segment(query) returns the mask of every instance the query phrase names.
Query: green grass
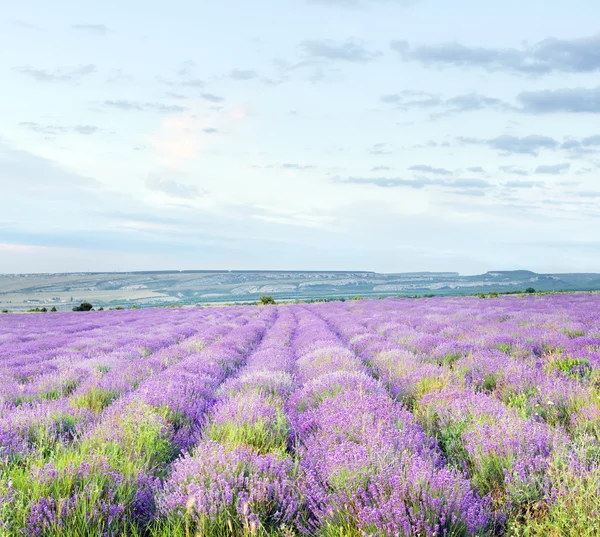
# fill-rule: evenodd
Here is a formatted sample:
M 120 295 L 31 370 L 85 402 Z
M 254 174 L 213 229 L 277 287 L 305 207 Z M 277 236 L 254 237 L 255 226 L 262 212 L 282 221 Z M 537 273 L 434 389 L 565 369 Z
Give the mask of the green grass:
M 96 369 L 101 376 L 102 376 L 109 372 L 110 371 L 110 367 L 106 365 L 98 365 Z
M 502 352 L 509 355 L 511 354 L 512 347 L 511 344 L 507 343 L 502 343 L 493 347 L 493 348 Z
M 147 405 L 137 403 L 125 408 L 111 423 L 97 429 L 90 435 L 73 444 L 55 444 L 51 450 L 38 449 L 28 457 L 14 462 L 0 461 L 0 496 L 9 486 L 12 490 L 11 509 L 0 511 L 0 536 L 5 537 L 23 536 L 22 529 L 27 527 L 32 508 L 42 499 L 47 499 L 62 507 L 64 520 L 48 524 L 43 532 L 44 536 L 61 537 L 71 535 L 90 537 L 100 535 L 133 535 L 141 533 L 133 526 L 135 519 L 133 511 L 139 486 L 137 477 L 142 474 L 160 477 L 164 474 L 166 463 L 173 459 L 175 452 L 169 441 L 164 420 Z M 121 505 L 123 509 L 110 517 L 107 512 L 99 511 L 99 506 L 104 505 Z M 67 509 L 68 499 L 76 496 L 77 502 Z M 70 426 L 67 420 L 59 415 L 58 420 Z
M 271 525 L 255 525 L 241 519 L 234 506 L 219 512 L 212 518 L 198 516 L 191 506 L 186 513 L 173 514 L 167 518 L 155 520 L 146 531 L 147 537 L 293 537 L 299 534 L 294 529 L 283 526 L 279 527 Z
M 483 392 L 491 393 L 496 390 L 498 383 L 499 376 L 495 374 L 487 374 L 484 378 L 480 388 Z
M 184 426 L 191 425 L 190 419 L 184 414 L 177 410 L 172 409 L 167 405 L 162 405 L 154 410 L 169 423 L 173 426 L 174 430 L 176 431 L 184 427 Z
M 281 409 L 277 409 L 276 418 L 271 421 L 259 419 L 251 423 L 236 423 L 229 421 L 221 423 L 212 423 L 207 430 L 207 437 L 215 441 L 222 443 L 228 443 L 234 446 L 246 445 L 252 447 L 258 452 L 262 454 L 271 453 L 277 453 L 284 454 L 287 452 L 289 433 L 289 425 L 285 414 Z
M 465 356 L 459 352 L 455 352 L 453 353 L 448 353 L 442 358 L 436 361 L 437 364 L 441 366 L 446 366 L 452 368 L 454 363 Z
M 334 398 L 345 390 L 341 384 L 335 384 L 328 388 L 329 389 L 324 389 L 317 392 L 309 399 L 305 399 L 299 402 L 296 409 L 300 412 L 304 412 L 313 409 L 317 408 L 322 402 L 330 398 Z
M 93 412 L 98 413 L 111 404 L 116 399 L 120 396 L 120 392 L 115 390 L 105 390 L 93 385 L 85 394 L 73 398 L 72 405 L 76 408 L 85 408 Z
M 40 393 L 26 396 L 18 396 L 13 399 L 13 403 L 17 406 L 21 406 L 22 404 L 42 400 L 57 400 L 68 396 L 73 393 L 80 383 L 79 380 L 69 379 L 59 386 L 56 386 L 49 389 L 43 390 Z M 27 382 L 21 382 L 24 384 Z
M 566 328 L 565 328 L 561 331 L 565 334 L 570 338 L 573 339 L 579 337 L 581 337 L 585 335 L 585 331 L 581 330 L 573 330 Z
M 572 378 L 582 378 L 589 377 L 591 373 L 591 367 L 588 360 L 575 358 L 570 356 L 552 355 L 548 362 L 547 367 L 548 370 L 555 370 L 565 374 Z
M 510 518 L 507 525 L 508 534 L 517 537 L 595 537 L 600 535 L 600 468 L 595 469 L 585 475 L 580 475 L 572 469 L 569 461 L 558 456 L 550 468 L 548 474 L 553 486 L 557 488 L 558 493 L 551 503 L 539 502 L 527 505 L 524 510 Z

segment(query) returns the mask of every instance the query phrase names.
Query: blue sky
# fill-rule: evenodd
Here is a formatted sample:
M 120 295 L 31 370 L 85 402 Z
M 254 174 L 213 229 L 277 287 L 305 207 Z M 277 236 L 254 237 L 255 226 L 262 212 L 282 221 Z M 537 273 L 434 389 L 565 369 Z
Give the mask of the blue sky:
M 590 0 L 510 0 L 500 3 L 460 0 L 261 0 L 105 2 L 25 1 L 7 4 L 0 15 L 0 68 L 2 87 L 0 106 L 0 272 L 23 272 L 170 269 L 316 269 L 385 271 L 454 270 L 467 274 L 490 270 L 524 268 L 539 271 L 600 271 L 600 3 Z

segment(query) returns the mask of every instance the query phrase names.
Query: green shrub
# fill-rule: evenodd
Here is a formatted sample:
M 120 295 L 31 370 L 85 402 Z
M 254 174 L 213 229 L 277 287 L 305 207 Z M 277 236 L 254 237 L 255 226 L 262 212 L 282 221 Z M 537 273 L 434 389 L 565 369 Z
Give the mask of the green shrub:
M 57 310 L 55 306 L 53 306 L 50 311 L 51 312 L 57 312 Z
M 266 296 L 266 295 L 260 297 L 259 301 L 261 305 L 272 305 L 277 304 L 272 296 Z
M 532 294 L 536 292 L 534 288 L 530 287 L 528 287 L 525 291 L 525 293 Z
M 87 302 L 83 302 L 78 306 L 73 307 L 71 311 L 90 311 L 93 309 L 93 305 L 91 303 Z

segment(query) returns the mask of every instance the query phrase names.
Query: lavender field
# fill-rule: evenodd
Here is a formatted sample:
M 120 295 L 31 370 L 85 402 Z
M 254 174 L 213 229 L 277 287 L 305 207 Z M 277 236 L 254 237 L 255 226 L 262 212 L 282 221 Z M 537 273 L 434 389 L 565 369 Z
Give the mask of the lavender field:
M 309 305 L 137 310 L 0 316 L 0 536 L 272 536 L 315 535 L 324 537 L 377 536 L 600 536 L 600 295 L 362 300 Z

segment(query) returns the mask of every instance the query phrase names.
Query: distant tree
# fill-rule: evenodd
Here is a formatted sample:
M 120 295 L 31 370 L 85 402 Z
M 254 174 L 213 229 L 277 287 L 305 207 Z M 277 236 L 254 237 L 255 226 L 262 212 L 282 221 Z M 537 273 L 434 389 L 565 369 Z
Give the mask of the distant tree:
M 262 305 L 275 305 L 276 303 L 273 297 L 265 295 L 260 297 L 259 302 Z
M 124 310 L 124 307 L 120 306 L 118 306 L 113 309 L 117 310 Z
M 51 312 L 57 312 L 57 310 L 55 306 L 53 306 L 50 311 Z
M 2 313 L 9 313 L 9 310 L 5 309 L 4 310 L 3 308 Z
M 490 298 L 495 298 L 499 297 L 499 293 L 494 291 L 495 292 L 490 292 L 489 295 Z
M 485 293 L 481 292 L 477 294 L 477 297 L 482 299 L 486 298 L 486 297 Z
M 46 307 L 43 307 L 38 311 L 43 312 L 44 312 L 44 313 L 48 311 Z
M 83 302 L 78 306 L 73 307 L 71 311 L 90 311 L 93 309 L 93 305 L 91 303 L 87 302 Z
M 102 307 L 100 307 L 96 310 L 98 311 L 102 311 L 105 309 Z
M 528 287 L 525 291 L 526 293 L 531 294 L 535 293 L 535 289 L 531 287 Z
M 135 305 L 131 306 L 131 309 L 139 309 L 139 306 L 138 305 Z

